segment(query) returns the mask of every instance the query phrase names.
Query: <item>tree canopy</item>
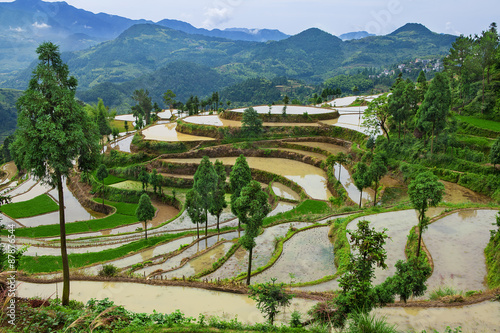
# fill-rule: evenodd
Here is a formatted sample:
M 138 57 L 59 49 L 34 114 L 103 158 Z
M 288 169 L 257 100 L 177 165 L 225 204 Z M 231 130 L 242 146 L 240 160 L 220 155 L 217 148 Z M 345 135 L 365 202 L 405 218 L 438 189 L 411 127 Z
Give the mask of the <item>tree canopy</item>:
M 73 167 L 73 162 L 77 160 L 78 168 L 83 171 L 89 171 L 95 167 L 100 149 L 98 144 L 99 140 L 97 129 L 75 98 L 77 81 L 73 76 L 69 76 L 68 66 L 62 62 L 58 46 L 49 42 L 40 44 L 36 51 L 39 56 L 39 62 L 33 72 L 28 88 L 18 100 L 18 126 L 15 139 L 11 146 L 11 151 L 17 165 L 21 166 L 38 178 L 58 188 L 59 204 L 61 247 L 63 267 L 63 277 L 64 283 L 62 301 L 63 306 L 69 304 L 69 269 L 66 250 L 64 206 L 62 181 L 64 176 L 68 176 Z

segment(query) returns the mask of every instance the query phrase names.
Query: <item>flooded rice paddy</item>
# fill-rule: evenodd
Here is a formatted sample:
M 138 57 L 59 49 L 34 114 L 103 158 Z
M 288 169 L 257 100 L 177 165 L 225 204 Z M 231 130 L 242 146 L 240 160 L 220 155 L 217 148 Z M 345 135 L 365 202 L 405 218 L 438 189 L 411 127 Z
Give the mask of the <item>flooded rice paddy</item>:
M 261 283 L 269 281 L 273 278 L 277 278 L 277 282 L 289 283 L 294 282 L 305 282 L 317 280 L 328 275 L 333 275 L 336 271 L 334 260 L 333 246 L 328 236 L 328 231 L 329 227 L 318 227 L 298 232 L 283 244 L 283 252 L 276 262 L 268 269 L 252 277 L 253 283 Z
M 300 195 L 288 187 L 282 184 L 277 182 L 273 182 L 272 187 L 274 193 L 278 196 L 286 199 L 299 201 L 300 199 Z
M 500 302 L 494 302 L 488 301 L 486 302 L 459 307 L 420 308 L 416 307 L 409 308 L 395 307 L 378 308 L 371 312 L 379 316 L 385 316 L 388 323 L 397 325 L 398 330 L 402 332 L 421 332 L 426 329 L 428 333 L 436 330 L 439 332 L 445 332 L 448 325 L 452 329 L 460 327 L 463 329 L 459 332 L 470 333 L 487 333 L 500 331 L 498 319 L 500 314 Z
M 448 286 L 458 290 L 485 290 L 486 265 L 484 254 L 484 250 L 489 240 L 490 232 L 493 228 L 492 224 L 498 211 L 494 210 L 467 210 L 451 214 L 431 224 L 423 235 L 424 241 L 434 261 L 434 270 L 432 275 L 428 280 L 428 292 L 440 286 Z
M 142 134 L 144 135 L 144 140 L 151 140 L 171 142 L 188 141 L 211 141 L 215 139 L 211 138 L 180 133 L 175 130 L 177 123 L 169 123 L 167 124 L 155 125 L 143 130 Z
M 188 316 L 198 318 L 200 313 L 209 316 L 218 316 L 229 320 L 237 317 L 238 321 L 245 323 L 264 323 L 265 319 L 257 308 L 255 302 L 246 295 L 234 294 L 184 287 L 146 285 L 142 284 L 115 282 L 96 282 L 72 281 L 70 298 L 85 303 L 92 298 L 103 299 L 107 297 L 119 305 L 123 305 L 128 310 L 140 313 L 153 313 L 154 310 L 161 313 L 171 313 L 178 309 Z M 26 297 L 54 298 L 61 295 L 62 283 L 54 284 L 46 284 L 42 285 L 22 282 L 18 287 L 18 296 Z M 294 298 L 289 308 L 277 316 L 277 322 L 288 322 L 292 311 L 299 311 L 305 319 L 306 312 L 317 302 L 303 299 Z
M 321 108 L 308 106 L 304 106 L 288 105 L 286 108 L 286 113 L 292 115 L 301 115 L 307 112 L 309 115 L 326 114 L 335 112 L 335 110 L 326 108 Z M 253 108 L 260 114 L 268 114 L 270 110 L 269 106 L 264 105 L 262 106 L 254 106 Z M 284 105 L 272 105 L 270 114 L 277 114 L 282 115 Z M 236 112 L 244 112 L 245 108 L 241 108 L 237 109 L 230 110 Z
M 360 197 L 361 196 L 362 205 L 365 205 L 368 201 L 373 201 L 374 197 L 374 191 L 370 188 L 365 188 L 362 193 L 357 189 L 351 176 L 349 171 L 342 165 L 336 163 L 334 167 L 334 171 L 335 171 L 334 175 L 338 180 L 339 174 L 340 169 L 340 181 L 343 186 L 346 190 L 348 195 L 351 200 L 359 205 Z
M 252 261 L 252 269 L 254 270 L 268 263 L 275 249 L 277 239 L 285 236 L 289 229 L 289 228 L 294 227 L 300 228 L 308 225 L 308 223 L 288 223 L 264 229 L 263 233 L 255 238 L 256 244 L 253 250 Z M 214 280 L 234 277 L 243 272 L 247 272 L 248 262 L 248 251 L 240 247 L 221 267 L 214 272 L 204 277 L 210 280 Z
M 327 181 L 326 174 L 322 169 L 297 161 L 278 158 L 271 158 L 249 157 L 246 160 L 251 168 L 279 174 L 295 182 L 305 190 L 307 194 L 314 199 L 323 200 L 328 200 L 331 194 L 327 187 Z M 220 157 L 210 159 L 213 163 L 217 159 L 221 161 L 226 165 L 234 165 L 237 157 Z M 200 159 L 194 158 L 196 159 L 164 159 L 168 162 L 187 163 L 199 163 Z
M 329 143 L 319 142 L 300 142 L 295 141 L 291 142 L 286 142 L 290 144 L 302 145 L 300 146 L 316 147 L 326 151 L 332 154 L 337 154 L 341 152 L 346 153 L 348 152 L 348 148 L 338 145 Z

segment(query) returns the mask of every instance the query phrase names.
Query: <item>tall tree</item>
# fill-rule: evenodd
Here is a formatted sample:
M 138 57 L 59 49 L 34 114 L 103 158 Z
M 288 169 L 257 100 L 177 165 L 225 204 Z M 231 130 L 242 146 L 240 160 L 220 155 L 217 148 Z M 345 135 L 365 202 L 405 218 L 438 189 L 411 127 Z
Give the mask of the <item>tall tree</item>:
M 263 131 L 262 120 L 259 115 L 257 111 L 252 107 L 251 107 L 244 110 L 242 120 L 242 130 L 247 136 L 254 137 L 252 136 L 258 137 Z
M 208 156 L 204 156 L 201 161 L 194 176 L 193 190 L 198 193 L 202 199 L 201 203 L 205 216 L 205 236 L 207 236 L 208 228 L 208 212 L 212 205 L 213 205 L 214 193 L 216 190 L 218 178 L 212 163 L 210 161 Z
M 433 152 L 433 147 L 434 137 L 440 133 L 446 127 L 446 121 L 451 105 L 451 95 L 449 81 L 445 73 L 437 73 L 435 77 L 432 81 L 417 114 L 417 126 L 421 131 L 430 135 L 431 141 L 431 155 Z
M 227 203 L 225 198 L 226 190 L 225 192 L 226 184 L 226 179 L 227 177 L 225 168 L 222 162 L 218 160 L 214 164 L 214 169 L 217 175 L 217 183 L 215 189 L 213 193 L 213 199 L 212 204 L 210 207 L 209 212 L 213 215 L 217 217 L 217 232 L 220 233 L 219 224 L 220 220 L 220 216 L 223 210 L 227 207 Z
M 342 165 L 347 163 L 349 160 L 349 156 L 346 154 L 342 152 L 340 152 L 336 155 L 335 160 L 339 165 L 339 172 L 338 181 L 340 181 L 340 180 Z
M 369 313 L 374 306 L 377 298 L 372 287 L 372 280 L 374 276 L 375 265 L 384 269 L 388 266 L 385 263 L 387 255 L 384 249 L 385 241 L 388 237 L 385 231 L 379 232 L 370 226 L 368 221 L 362 220 L 358 222 L 357 230 L 353 231 L 348 231 L 352 250 L 349 256 L 349 261 L 346 268 L 346 272 L 343 276 L 339 278 L 339 285 L 342 290 L 335 300 L 335 303 L 337 308 L 334 314 L 334 325 L 338 327 L 344 326 L 345 320 L 349 314 L 357 311 Z
M 68 176 L 73 167 L 73 161 L 78 160 L 78 169 L 87 172 L 95 167 L 100 149 L 98 144 L 99 138 L 97 129 L 75 98 L 77 80 L 69 74 L 68 66 L 62 62 L 58 46 L 49 42 L 41 44 L 36 51 L 38 55 L 39 62 L 33 72 L 28 88 L 18 100 L 18 122 L 15 141 L 11 145 L 11 150 L 17 165 L 21 166 L 38 178 L 56 187 L 58 192 L 59 204 L 59 216 L 62 264 L 63 268 L 63 284 L 62 305 L 69 305 L 69 294 L 70 290 L 68 257 L 67 257 L 63 186 L 63 177 Z
M 138 180 L 142 183 L 142 188 L 143 192 L 145 192 L 147 191 L 147 187 L 150 180 L 149 174 L 147 173 L 146 169 L 142 168 L 138 176 Z
M 166 106 L 170 110 L 174 109 L 173 108 L 173 104 L 175 103 L 175 99 L 176 95 L 173 91 L 169 89 L 168 91 L 163 94 L 163 99 Z
M 377 201 L 377 197 L 378 189 L 380 181 L 382 178 L 387 172 L 387 168 L 385 165 L 384 161 L 380 155 L 375 155 L 372 162 L 369 167 L 368 170 L 368 177 L 370 178 L 373 189 L 375 193 L 374 192 L 374 197 L 373 206 L 375 206 Z
M 100 164 L 97 170 L 96 175 L 97 179 L 101 182 L 101 186 L 102 204 L 104 208 L 104 179 L 108 177 L 109 175 L 109 173 L 105 165 L 104 164 Z
M 240 195 L 242 188 L 248 185 L 252 179 L 251 172 L 248 164 L 244 156 L 240 155 L 237 159 L 234 166 L 232 168 L 229 179 L 230 181 L 230 187 L 232 192 L 231 199 L 231 210 L 234 215 L 238 216 L 239 220 L 239 224 L 238 227 L 240 228 L 242 222 L 240 217 L 234 207 L 236 201 Z
M 387 102 L 387 98 L 385 95 L 381 95 L 373 100 L 368 104 L 368 108 L 364 111 L 363 118 L 363 126 L 367 127 L 371 135 L 377 137 L 380 133 L 380 128 L 384 132 L 389 142 L 390 141 L 388 129 L 388 125 L 387 124 L 391 116 L 388 106 Z
M 153 169 L 152 173 L 149 176 L 150 180 L 149 181 L 153 188 L 155 195 L 157 192 L 157 190 L 160 186 L 160 179 L 156 169 Z
M 427 79 L 425 75 L 425 73 L 422 69 L 422 72 L 421 70 L 417 79 L 417 83 L 416 86 L 417 90 L 418 102 L 421 103 L 424 99 L 424 97 L 428 89 L 428 84 Z
M 406 88 L 406 81 L 402 80 L 396 83 L 392 90 L 392 94 L 388 98 L 388 111 L 392 116 L 394 120 L 398 125 L 398 138 L 402 137 L 401 136 L 401 128 L 403 123 L 408 117 L 407 113 L 407 109 L 405 107 L 404 92 Z
M 361 162 L 359 162 L 354 166 L 354 171 L 352 175 L 356 188 L 360 191 L 359 208 L 361 208 L 362 204 L 362 196 L 363 190 L 371 185 L 371 180 L 370 176 L 368 172 L 368 167 L 365 163 Z
M 249 251 L 249 258 L 246 284 L 250 286 L 253 248 L 256 246 L 255 239 L 259 233 L 263 220 L 270 211 L 270 206 L 268 202 L 268 196 L 262 189 L 260 185 L 257 181 L 251 181 L 248 185 L 243 188 L 240 195 L 234 204 L 234 208 L 238 213 L 237 215 L 245 222 L 245 234 L 240 238 L 240 242 L 245 249 Z
M 147 125 L 149 125 L 151 121 L 151 112 L 153 108 L 153 106 L 151 98 L 149 94 L 148 90 L 141 89 L 133 91 L 132 100 L 136 101 L 136 109 L 139 114 L 143 115 Z
M 136 210 L 136 216 L 138 220 L 144 222 L 145 238 L 147 241 L 147 221 L 148 221 L 152 220 L 155 214 L 155 209 L 151 202 L 150 197 L 145 193 L 143 193 L 140 198 L 138 206 Z
M 288 96 L 286 94 L 283 99 L 284 106 L 283 109 L 283 115 L 286 115 L 287 105 L 288 105 L 290 100 Z
M 196 224 L 197 228 L 197 237 L 199 240 L 199 224 L 206 222 L 206 215 L 204 214 L 203 203 L 202 204 L 203 198 L 193 189 L 191 189 L 187 192 L 186 197 L 185 205 L 188 215 L 192 222 Z
M 422 234 L 427 227 L 429 220 L 425 215 L 425 214 L 429 207 L 437 206 L 442 199 L 444 192 L 444 185 L 438 181 L 437 177 L 429 171 L 420 174 L 408 185 L 408 194 L 413 207 L 416 211 L 417 209 L 419 234 L 417 251 L 416 256 L 417 260 L 419 258 Z

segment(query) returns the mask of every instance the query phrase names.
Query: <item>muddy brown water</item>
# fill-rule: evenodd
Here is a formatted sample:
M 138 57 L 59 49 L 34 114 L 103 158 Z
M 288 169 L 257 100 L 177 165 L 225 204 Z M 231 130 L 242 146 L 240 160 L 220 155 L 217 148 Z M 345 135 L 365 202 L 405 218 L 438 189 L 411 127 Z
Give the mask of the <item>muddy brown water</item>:
M 123 305 L 126 309 L 139 313 L 153 313 L 154 310 L 160 313 L 171 313 L 178 309 L 187 316 L 197 318 L 200 313 L 209 316 L 218 316 L 228 320 L 235 318 L 244 323 L 263 323 L 265 319 L 256 307 L 256 303 L 245 295 L 220 292 L 194 288 L 170 286 L 160 286 L 118 282 L 72 281 L 70 298 L 84 303 L 92 298 L 99 299 L 107 298 L 119 305 Z M 372 312 L 378 316 L 385 316 L 388 323 L 395 324 L 399 331 L 413 331 L 420 332 L 424 329 L 431 331 L 436 328 L 439 332 L 444 332 L 447 326 L 454 327 L 462 326 L 462 332 L 499 332 L 498 320 L 500 312 L 500 302 L 488 302 L 460 307 L 432 308 L 400 308 L 396 307 L 376 309 Z M 44 299 L 60 297 L 63 283 L 40 284 L 20 282 L 17 289 L 19 297 L 39 297 Z M 307 319 L 306 313 L 317 301 L 294 298 L 290 307 L 278 315 L 277 323 L 288 323 L 292 311 L 300 311 L 303 319 Z
M 145 285 L 141 284 L 116 282 L 100 282 L 72 281 L 70 298 L 84 303 L 92 298 L 99 299 L 107 298 L 119 305 L 123 305 L 126 309 L 139 313 L 151 313 L 155 310 L 160 313 L 171 313 L 178 309 L 187 316 L 198 318 L 200 313 L 209 316 L 218 316 L 228 320 L 237 317 L 238 321 L 251 324 L 265 322 L 265 319 L 257 308 L 255 302 L 246 295 L 226 293 L 186 287 Z M 17 288 L 19 297 L 29 297 L 54 298 L 61 295 L 62 283 L 54 284 L 38 284 L 22 282 Z M 291 312 L 295 310 L 301 312 L 303 318 L 307 317 L 306 312 L 317 302 L 309 300 L 294 298 L 291 305 L 288 309 L 277 316 L 277 322 L 288 322 Z
M 313 152 L 306 151 L 304 150 L 288 148 L 284 148 L 280 147 L 281 148 L 269 148 L 272 150 L 277 150 L 291 152 L 303 155 L 308 156 L 314 157 L 322 161 L 326 160 L 327 158 L 325 155 Z
M 273 182 L 272 187 L 274 193 L 278 196 L 287 199 L 300 201 L 300 195 L 288 187 L 282 184 L 277 182 Z
M 456 203 L 463 203 L 468 202 L 486 204 L 492 201 L 491 199 L 484 195 L 474 192 L 473 191 L 455 183 L 440 180 L 445 186 L 445 194 L 443 198 L 443 202 Z
M 327 187 L 327 180 L 326 173 L 321 169 L 298 161 L 276 158 L 247 157 L 246 160 L 251 168 L 257 169 L 278 174 L 283 176 L 295 182 L 305 190 L 313 199 L 326 200 L 332 195 Z M 201 159 L 197 158 L 189 158 L 187 159 L 164 159 L 168 162 L 189 163 L 199 163 Z M 228 165 L 234 165 L 237 157 L 220 157 L 218 158 L 211 158 L 212 164 L 217 159 Z
M 378 316 L 386 316 L 388 323 L 397 325 L 398 331 L 405 332 L 422 332 L 424 329 L 431 333 L 434 329 L 440 332 L 445 332 L 447 326 L 453 329 L 460 327 L 463 329 L 459 332 L 470 333 L 481 333 L 500 332 L 499 320 L 500 316 L 500 302 L 494 302 L 488 301 L 482 303 L 460 307 L 418 308 L 411 308 L 391 307 L 375 309 L 372 313 Z
M 253 283 L 261 283 L 270 281 L 272 278 L 276 278 L 278 282 L 288 283 L 295 282 L 304 282 L 317 280 L 328 275 L 333 275 L 336 271 L 334 260 L 333 246 L 328 236 L 328 231 L 329 227 L 318 227 L 296 233 L 292 238 L 285 242 L 283 248 L 283 252 L 276 262 L 268 269 L 253 277 Z
M 483 290 L 487 288 L 484 283 L 487 272 L 484 254 L 484 249 L 489 241 L 490 231 L 495 227 L 491 226 L 495 221 L 498 210 L 465 210 L 447 216 L 431 224 L 423 235 L 423 239 L 434 261 L 434 272 L 427 282 L 429 292 L 440 286 L 447 286 L 452 287 L 456 290 Z
M 311 147 L 316 147 L 321 149 L 327 151 L 332 154 L 337 154 L 341 152 L 346 153 L 348 152 L 348 148 L 342 146 L 329 143 L 319 142 L 299 142 L 293 141 L 295 142 L 287 142 L 290 144 L 294 144 Z
M 232 242 L 227 242 L 220 244 L 206 252 L 190 260 L 184 265 L 178 269 L 174 270 L 161 274 L 162 278 L 168 278 L 166 279 L 189 277 L 201 273 L 206 270 L 212 267 L 212 264 L 224 256 L 229 250 L 233 244 Z
M 292 222 L 271 227 L 264 229 L 264 232 L 255 238 L 256 244 L 254 248 L 252 258 L 252 271 L 268 263 L 275 249 L 276 239 L 285 236 L 289 228 L 294 226 L 295 227 L 300 228 L 308 225 L 308 223 Z M 214 272 L 204 277 L 210 280 L 214 280 L 234 277 L 241 273 L 247 271 L 248 263 L 248 252 L 244 249 L 241 246 L 221 267 Z
M 169 124 L 164 124 L 152 126 L 146 129 L 142 132 L 146 140 L 151 140 L 172 142 L 185 141 L 211 141 L 215 139 L 208 137 L 197 136 L 180 133 L 176 131 L 177 123 L 167 123 Z
M 359 205 L 360 198 L 360 192 L 355 185 L 350 173 L 343 165 L 336 163 L 334 167 L 335 173 L 334 171 L 334 175 L 338 180 L 339 174 L 339 167 L 340 169 L 340 181 L 344 188 L 345 188 L 350 199 Z M 361 200 L 363 206 L 370 201 L 373 201 L 374 197 L 374 191 L 370 188 L 365 188 L 361 195 L 362 196 Z

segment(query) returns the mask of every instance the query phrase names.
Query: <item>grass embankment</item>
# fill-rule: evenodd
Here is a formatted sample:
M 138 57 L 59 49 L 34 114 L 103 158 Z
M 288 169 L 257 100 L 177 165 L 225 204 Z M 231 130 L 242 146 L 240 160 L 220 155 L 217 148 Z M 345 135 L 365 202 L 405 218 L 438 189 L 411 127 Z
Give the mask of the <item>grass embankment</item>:
M 285 222 L 293 220 L 296 221 L 312 221 L 319 217 L 332 213 L 329 204 L 325 202 L 310 199 L 304 201 L 292 210 L 282 213 L 276 215 L 271 217 L 266 217 L 263 222 L 263 226 L 269 226 L 278 222 Z
M 467 123 L 479 128 L 485 129 L 493 131 L 498 132 L 500 133 L 500 122 L 489 120 L 478 118 L 471 116 L 456 116 L 457 119 L 465 123 Z
M 490 241 L 485 249 L 485 253 L 488 273 L 487 276 L 487 283 L 489 288 L 492 289 L 500 286 L 500 212 L 497 217 L 497 224 L 498 228 L 494 232 L 491 237 Z
M 116 228 L 116 227 L 131 224 L 139 222 L 138 221 L 135 215 L 135 211 L 138 205 L 137 204 L 110 202 L 106 200 L 106 204 L 110 205 L 116 208 L 116 212 L 109 216 L 99 219 L 69 223 L 66 223 L 66 233 L 71 234 L 87 232 L 94 232 L 107 229 Z M 37 227 L 16 229 L 16 237 L 30 237 L 34 238 L 43 237 L 54 237 L 59 235 L 59 223 L 56 224 L 39 226 Z M 6 235 L 6 230 L 0 233 Z
M 151 237 L 147 240 L 144 239 L 123 245 L 117 248 L 104 250 L 99 252 L 89 253 L 69 254 L 68 259 L 70 268 L 77 268 L 101 262 L 117 259 L 132 253 L 178 238 L 191 234 L 194 236 L 195 232 L 183 232 L 181 233 L 164 235 L 155 237 Z M 35 257 L 23 256 L 20 261 L 19 270 L 30 273 L 47 273 L 60 271 L 62 267 L 61 256 L 39 256 Z
M 16 203 L 7 204 L 0 207 L 0 211 L 4 213 L 12 218 L 16 219 L 30 217 L 57 211 L 59 208 L 58 204 L 49 196 L 45 193 L 30 200 L 22 202 Z

